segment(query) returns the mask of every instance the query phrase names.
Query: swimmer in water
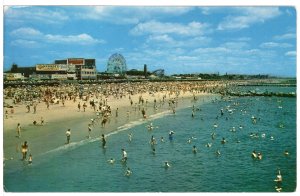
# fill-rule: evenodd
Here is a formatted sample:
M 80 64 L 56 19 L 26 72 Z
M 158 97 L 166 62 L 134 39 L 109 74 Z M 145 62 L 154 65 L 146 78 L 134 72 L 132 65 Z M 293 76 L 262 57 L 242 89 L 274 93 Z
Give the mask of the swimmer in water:
M 212 143 L 208 143 L 207 142 L 206 147 L 210 148 L 212 145 Z
M 169 140 L 172 141 L 173 140 L 173 136 L 174 132 L 172 131 L 170 131 L 169 134 Z
M 129 176 L 133 173 L 132 172 L 129 167 L 128 167 L 124 175 L 125 176 Z
M 253 150 L 252 155 L 251 154 L 252 158 L 257 158 L 257 155 L 255 150 Z
M 257 157 L 260 161 L 262 158 L 262 153 L 259 152 L 257 155 Z
M 112 158 L 106 161 L 110 163 L 110 164 L 114 164 L 115 160 L 115 159 Z
M 154 127 L 152 123 L 151 122 L 148 126 L 147 124 L 147 127 L 149 131 L 153 130 Z
M 282 176 L 280 170 L 281 169 L 278 169 L 278 173 L 275 180 L 274 181 L 278 182 L 282 182 Z
M 221 144 L 225 144 L 227 142 L 223 136 L 223 139 L 221 140 Z
M 282 191 L 282 187 L 275 186 L 275 190 L 278 192 L 281 192 Z
M 284 155 L 287 156 L 289 155 L 289 152 L 286 150 L 285 149 Z
M 281 192 L 282 190 L 281 184 L 282 182 L 282 176 L 279 168 L 278 170 L 278 174 L 277 174 L 275 179 L 274 180 L 276 183 L 275 189 L 277 192 Z
M 126 162 L 127 160 L 127 153 L 124 148 L 123 150 L 122 148 L 122 162 Z
M 165 161 L 164 166 L 165 168 L 169 168 L 170 166 L 169 162 L 167 161 Z
M 130 143 L 132 140 L 132 133 L 130 133 L 128 134 L 129 140 Z
M 192 151 L 195 155 L 197 153 L 197 149 L 195 145 L 194 145 L 192 149 Z
M 216 155 L 221 155 L 220 151 L 218 149 L 216 152 Z
M 188 138 L 188 141 L 186 142 L 191 143 L 191 138 Z
M 213 132 L 211 135 L 211 138 L 214 140 L 216 136 L 216 133 Z
M 156 140 L 152 134 L 150 141 L 149 142 L 152 146 L 156 144 Z
M 33 159 L 32 161 L 32 155 L 31 154 L 29 155 L 28 164 L 32 164 Z
M 152 148 L 152 153 L 154 156 L 156 152 L 155 148 Z
M 162 136 L 161 138 L 161 142 L 164 142 L 164 138 Z

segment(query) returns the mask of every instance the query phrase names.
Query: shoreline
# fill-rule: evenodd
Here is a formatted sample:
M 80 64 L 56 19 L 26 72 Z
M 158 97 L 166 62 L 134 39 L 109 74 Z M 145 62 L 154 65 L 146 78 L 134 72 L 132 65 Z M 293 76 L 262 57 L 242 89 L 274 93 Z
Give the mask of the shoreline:
M 36 114 L 30 113 L 26 113 L 25 105 L 21 104 L 17 107 L 15 107 L 15 113 L 8 119 L 3 119 L 3 124 L 4 130 L 3 135 L 4 170 L 8 172 L 13 171 L 17 168 L 21 168 L 25 164 L 20 160 L 22 156 L 20 148 L 24 141 L 28 141 L 29 150 L 27 157 L 31 154 L 33 155 L 33 159 L 59 148 L 65 146 L 66 139 L 65 132 L 69 127 L 71 130 L 71 142 L 79 142 L 87 139 L 88 131 L 88 125 L 91 119 L 96 117 L 94 110 L 88 106 L 85 112 L 82 111 L 78 112 L 77 103 L 79 102 L 65 101 L 65 106 L 58 104 L 51 105 L 48 111 L 45 103 L 38 103 Z M 99 139 L 101 134 L 109 134 L 117 130 L 121 126 L 133 121 L 143 119 L 140 109 L 137 105 L 131 106 L 128 96 L 119 99 L 111 98 L 107 99 L 107 104 L 113 107 L 110 119 L 107 125 L 103 128 L 102 128 L 99 121 L 92 129 L 91 134 L 91 139 Z M 149 93 L 137 94 L 130 97 L 134 103 L 137 103 L 140 95 L 148 101 L 147 106 L 144 105 L 146 112 L 148 116 L 159 113 L 165 112 L 169 110 L 167 100 L 162 107 L 158 107 L 156 111 L 153 105 L 153 100 L 162 98 L 165 94 L 160 92 L 149 95 Z M 179 105 L 177 109 L 185 107 L 189 104 L 192 105 L 191 101 L 194 95 L 199 99 L 208 96 L 214 96 L 214 94 L 208 93 L 201 93 L 181 92 L 178 98 L 178 103 Z M 33 120 L 42 115 L 46 123 L 43 126 L 39 125 L 33 125 Z M 21 123 L 21 138 L 16 137 L 17 134 L 16 129 L 17 123 Z M 169 100 L 175 98 L 175 95 L 171 95 L 166 99 Z M 118 108 L 118 117 L 115 116 L 116 108 Z M 152 120 L 150 119 L 144 119 L 147 122 Z M 40 124 L 39 119 L 36 123 Z M 129 118 L 127 116 L 129 111 Z

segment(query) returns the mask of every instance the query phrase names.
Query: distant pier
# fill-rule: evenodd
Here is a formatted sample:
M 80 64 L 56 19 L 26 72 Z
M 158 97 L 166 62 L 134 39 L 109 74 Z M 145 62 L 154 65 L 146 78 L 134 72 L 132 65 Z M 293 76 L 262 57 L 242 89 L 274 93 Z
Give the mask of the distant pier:
M 245 96 L 258 96 L 273 97 L 271 96 L 278 97 L 296 97 L 296 93 L 294 92 L 285 93 L 281 92 L 257 92 L 253 91 L 243 92 L 225 91 L 226 92 L 220 92 L 221 95 L 226 96 L 236 96 L 240 97 Z

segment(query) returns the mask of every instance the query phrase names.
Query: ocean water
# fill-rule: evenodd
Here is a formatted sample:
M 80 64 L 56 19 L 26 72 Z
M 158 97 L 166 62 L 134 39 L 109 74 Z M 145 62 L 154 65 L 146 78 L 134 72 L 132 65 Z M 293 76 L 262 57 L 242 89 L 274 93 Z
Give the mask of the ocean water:
M 147 120 L 135 120 L 119 127 L 113 132 L 106 135 L 107 139 L 107 148 L 102 148 L 100 138 L 94 138 L 72 143 L 49 151 L 35 158 L 32 165 L 26 165 L 13 171 L 4 171 L 4 182 L 5 190 L 9 192 L 275 192 L 277 170 L 279 167 L 283 178 L 282 186 L 282 192 L 294 192 L 296 187 L 296 98 L 272 97 L 236 97 L 223 99 L 219 98 L 212 99 L 205 103 L 200 99 L 187 105 L 187 107 L 177 110 L 175 115 L 171 112 L 161 112 L 153 115 Z M 250 156 L 253 150 L 263 153 L 263 160 L 255 160 Z M 126 164 L 121 162 L 123 147 L 129 156 Z M 149 142 L 152 135 L 156 138 L 155 155 Z M 172 142 L 168 139 L 169 130 L 175 131 Z M 129 166 L 132 172 L 130 177 L 123 175 Z M 150 131 L 146 128 L 151 122 L 155 128 Z M 171 167 L 167 168 L 163 166 L 165 161 L 169 162 Z M 114 157 L 115 163 L 111 164 L 106 161 Z M 195 145 L 198 153 L 193 153 L 191 148 Z M 132 133 L 132 142 L 129 141 L 128 133 Z M 228 141 L 224 144 L 221 143 L 223 136 Z M 192 117 L 192 104 L 195 108 L 194 117 Z M 213 131 L 216 135 L 215 140 L 210 136 Z M 285 150 L 289 152 L 288 156 L 283 155 Z M 252 117 L 256 117 L 256 123 L 252 122 Z M 224 115 L 221 115 L 220 109 L 224 110 Z M 222 154 L 216 155 L 217 149 Z M 258 137 L 250 137 L 254 133 Z M 209 142 L 212 147 L 206 147 Z M 160 141 L 162 136 L 165 142 Z

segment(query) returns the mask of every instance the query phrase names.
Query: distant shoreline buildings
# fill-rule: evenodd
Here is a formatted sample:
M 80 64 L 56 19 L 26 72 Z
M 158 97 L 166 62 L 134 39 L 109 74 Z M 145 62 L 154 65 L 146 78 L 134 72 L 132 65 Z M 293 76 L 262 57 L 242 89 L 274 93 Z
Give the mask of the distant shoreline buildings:
M 55 60 L 53 64 L 36 64 L 35 67 L 18 67 L 17 65 L 13 65 L 10 71 L 4 74 L 4 79 L 9 80 L 27 79 L 40 80 L 93 80 L 97 79 L 96 63 L 96 59 L 73 58 L 67 58 L 69 59 Z
M 71 58 L 56 60 L 51 64 L 37 64 L 32 67 L 19 67 L 15 64 L 12 65 L 11 70 L 4 73 L 4 81 L 23 80 L 87 80 L 109 79 L 116 78 L 134 78 L 139 79 L 151 77 L 164 77 L 164 70 L 162 69 L 156 70 L 152 73 L 148 72 L 147 66 L 148 65 L 144 64 L 144 70 L 140 71 L 135 69 L 127 70 L 127 66 L 126 61 L 123 55 L 118 53 L 110 55 L 106 67 L 106 72 L 102 73 L 97 73 L 96 64 L 96 59 L 75 58 Z

